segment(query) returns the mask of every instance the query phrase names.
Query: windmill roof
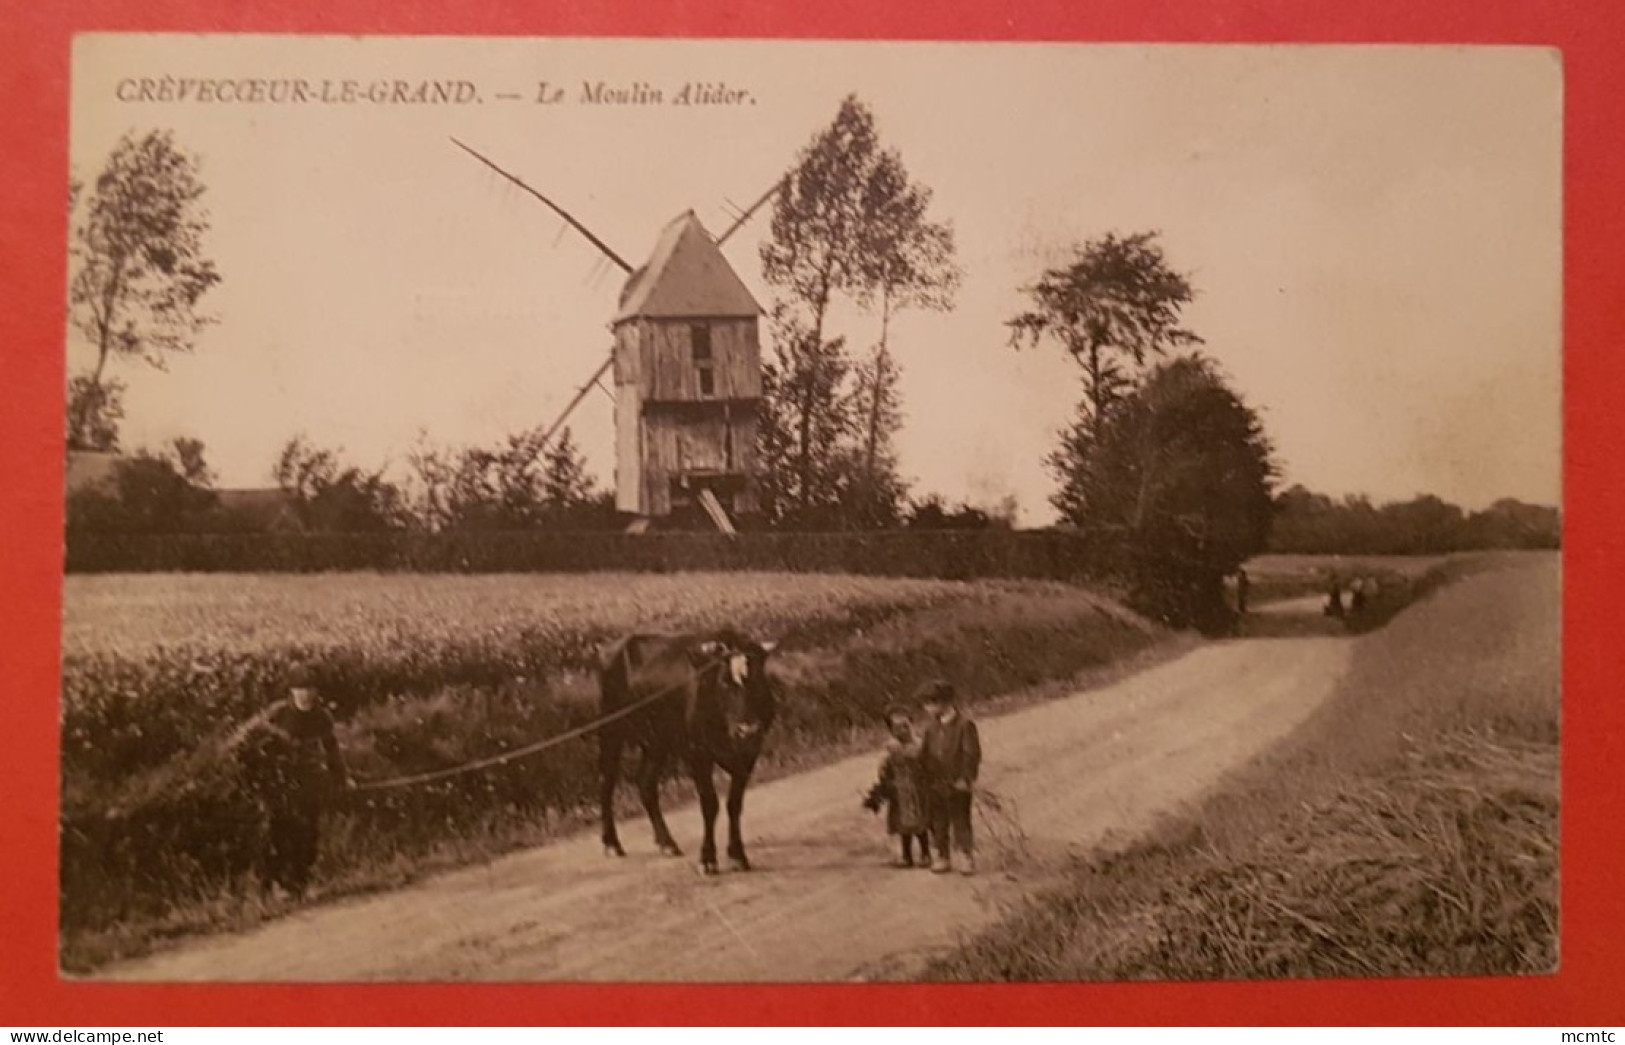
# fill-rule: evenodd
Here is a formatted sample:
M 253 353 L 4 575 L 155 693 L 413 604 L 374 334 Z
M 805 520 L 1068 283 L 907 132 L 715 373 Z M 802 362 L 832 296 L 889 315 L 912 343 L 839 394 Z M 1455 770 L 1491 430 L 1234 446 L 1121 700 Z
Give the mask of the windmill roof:
M 673 317 L 728 316 L 755 317 L 762 309 L 724 257 L 716 243 L 690 209 L 665 227 L 648 262 L 631 275 L 622 293 L 615 323 L 639 317 Z

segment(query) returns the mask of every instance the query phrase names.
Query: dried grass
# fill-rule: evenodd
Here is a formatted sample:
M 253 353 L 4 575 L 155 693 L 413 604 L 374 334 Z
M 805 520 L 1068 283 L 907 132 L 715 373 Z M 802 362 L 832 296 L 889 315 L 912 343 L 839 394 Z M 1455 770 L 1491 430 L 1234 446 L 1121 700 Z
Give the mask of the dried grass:
M 965 980 L 1154 979 L 1526 974 L 1552 971 L 1558 962 L 1558 773 L 1559 579 L 1555 556 L 1490 559 L 1475 573 L 1407 611 L 1387 628 L 1360 640 L 1353 670 L 1331 702 L 1274 752 L 1234 777 L 1196 811 L 1122 851 L 1098 854 L 1076 868 L 1067 886 L 1036 900 L 927 971 L 927 977 Z

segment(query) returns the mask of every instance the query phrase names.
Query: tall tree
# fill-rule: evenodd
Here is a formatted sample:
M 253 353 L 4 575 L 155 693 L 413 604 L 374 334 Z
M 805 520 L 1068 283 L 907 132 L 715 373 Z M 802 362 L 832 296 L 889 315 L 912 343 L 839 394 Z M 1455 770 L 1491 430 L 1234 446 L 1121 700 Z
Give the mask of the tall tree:
M 1049 461 L 1062 486 L 1052 501 L 1067 522 L 1124 539 L 1136 588 L 1135 597 L 1144 609 L 1173 624 L 1207 623 L 1222 606 L 1220 579 L 1267 545 L 1273 511 L 1272 489 L 1276 472 L 1271 447 L 1256 413 L 1226 384 L 1215 365 L 1200 355 L 1172 359 L 1153 368 L 1142 386 L 1123 396 L 1103 421 L 1084 403 L 1078 420 Z
M 901 426 L 900 367 L 882 342 L 873 352 L 854 367 L 854 419 L 859 429 L 859 444 L 854 448 L 844 497 L 849 521 L 860 528 L 883 528 L 895 524 L 899 519 L 908 491 L 900 475 L 893 437 Z
M 872 494 L 888 486 L 900 489 L 891 442 L 901 425 L 900 369 L 890 350 L 891 321 L 894 314 L 909 307 L 943 311 L 951 308 L 962 275 L 954 261 L 955 245 L 952 225 L 928 218 L 932 192 L 928 187 L 912 181 L 896 151 L 880 152 L 866 178 L 864 248 L 859 258 L 858 302 L 880 314 L 880 335 L 871 356 L 857 367 L 858 386 L 855 395 L 862 435 L 860 484 Z
M 212 261 L 205 256 L 203 242 L 210 225 L 201 201 L 204 191 L 197 159 L 177 146 L 170 131 L 154 131 L 138 138 L 127 134 L 119 141 L 87 195 L 76 183 L 70 184 L 70 203 L 82 212 L 73 223 L 71 235 L 70 319 L 96 350 L 96 362 L 69 405 L 80 415 L 69 423 L 70 435 L 87 436 L 106 428 L 108 413 L 93 421 L 88 415 L 104 407 L 108 399 L 104 382 L 107 364 L 114 356 L 140 358 L 161 369 L 168 354 L 191 351 L 198 333 L 213 320 L 198 309 L 200 298 L 221 279 Z
M 837 293 L 854 291 L 863 284 L 862 256 L 868 240 L 869 197 L 867 180 L 876 162 L 879 142 L 871 112 L 854 96 L 845 97 L 834 120 L 803 149 L 774 201 L 769 237 L 761 249 L 764 279 L 784 295 L 774 309 L 781 336 L 775 338 L 772 389 L 783 398 L 777 412 L 791 438 L 790 459 L 781 463 L 768 458 L 769 467 L 789 466 L 795 474 L 789 492 L 795 508 L 807 513 L 828 493 L 817 476 L 820 441 L 830 427 L 846 428 L 842 388 L 848 365 L 843 343 L 825 339 L 827 312 Z M 774 448 L 764 439 L 763 451 L 770 454 Z
M 854 96 L 845 98 L 834 119 L 802 152 L 775 199 L 770 237 L 761 250 L 765 278 L 781 295 L 774 308 L 776 333 L 773 360 L 767 369 L 768 415 L 762 427 L 761 448 L 770 473 L 789 472 L 767 493 L 785 509 L 808 521 L 841 503 L 858 515 L 843 522 L 893 521 L 904 494 L 890 442 L 901 421 L 898 368 L 889 345 L 892 316 L 903 308 L 949 308 L 959 280 L 951 226 L 928 219 L 931 190 L 912 182 L 897 152 L 882 149 L 871 111 Z M 829 307 L 841 294 L 880 314 L 880 341 L 862 363 L 853 365 L 843 340 L 828 336 Z
M 1141 232 L 1121 238 L 1115 232 L 1080 246 L 1069 263 L 1046 271 L 1025 290 L 1033 305 L 1010 320 L 1012 344 L 1018 348 L 1050 339 L 1059 343 L 1083 368 L 1088 423 L 1098 430 L 1103 426 L 1112 403 L 1133 386 L 1135 374 L 1151 356 L 1164 354 L 1171 348 L 1202 343 L 1199 337 L 1181 325 L 1183 309 L 1195 298 L 1188 277 L 1169 266 L 1155 232 Z

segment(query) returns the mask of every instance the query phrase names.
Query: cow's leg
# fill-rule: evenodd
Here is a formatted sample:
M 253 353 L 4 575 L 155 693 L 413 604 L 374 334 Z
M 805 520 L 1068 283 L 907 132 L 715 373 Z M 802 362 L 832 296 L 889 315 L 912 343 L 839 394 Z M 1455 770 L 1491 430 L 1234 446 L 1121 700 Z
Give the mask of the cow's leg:
M 668 751 L 663 747 L 651 744 L 644 746 L 639 768 L 639 791 L 642 802 L 652 826 L 657 846 L 662 854 L 673 856 L 682 855 L 680 850 L 669 830 L 660 807 L 660 783 L 668 763 Z
M 715 824 L 719 810 L 719 801 L 713 778 L 713 766 L 709 759 L 696 757 L 691 760 L 691 773 L 698 792 L 703 820 L 703 836 L 701 854 L 701 866 L 703 874 L 712 875 L 718 873 L 715 833 Z
M 599 742 L 600 799 L 602 832 L 602 841 L 606 856 L 625 856 L 624 850 L 619 840 L 614 818 L 614 798 L 619 779 L 623 739 L 618 731 L 600 732 Z
M 746 856 L 742 839 L 741 820 L 744 798 L 749 779 L 748 771 L 730 775 L 730 786 L 727 800 L 728 826 L 728 843 L 727 854 L 730 860 L 731 869 L 741 871 L 749 870 L 750 866 Z

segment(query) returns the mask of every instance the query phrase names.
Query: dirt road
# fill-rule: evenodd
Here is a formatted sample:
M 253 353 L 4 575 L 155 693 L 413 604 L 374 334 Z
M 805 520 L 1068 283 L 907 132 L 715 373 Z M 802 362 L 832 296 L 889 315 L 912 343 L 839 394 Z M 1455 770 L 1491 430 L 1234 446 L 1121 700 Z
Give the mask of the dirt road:
M 890 848 L 879 821 L 858 807 L 876 766 L 873 758 L 850 760 L 752 789 L 746 805 L 746 842 L 757 870 L 705 879 L 694 872 L 700 818 L 692 806 L 675 811 L 670 824 L 691 855 L 679 859 L 656 856 L 645 820 L 624 824 L 625 860 L 606 860 L 595 837 L 585 836 L 436 877 L 393 893 L 324 905 L 241 935 L 205 939 L 147 959 L 104 970 L 101 977 L 144 981 L 523 980 L 731 980 L 825 981 L 908 978 L 935 952 L 998 917 L 1002 907 L 1052 880 L 1068 852 L 1141 831 L 1157 816 L 1177 809 L 1301 722 L 1329 693 L 1351 657 L 1347 638 L 1236 641 L 1209 645 L 1116 684 L 981 722 L 987 758 L 983 781 L 1004 811 L 978 816 L 983 873 L 971 878 L 889 869 Z

